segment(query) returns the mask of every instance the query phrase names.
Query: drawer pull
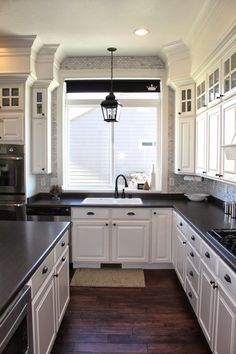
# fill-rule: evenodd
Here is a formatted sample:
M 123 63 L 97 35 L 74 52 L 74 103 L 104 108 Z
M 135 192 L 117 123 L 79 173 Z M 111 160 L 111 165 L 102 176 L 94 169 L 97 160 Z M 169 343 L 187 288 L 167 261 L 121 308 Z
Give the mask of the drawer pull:
M 87 215 L 95 215 L 95 213 L 93 212 L 87 212 Z
M 192 278 L 194 275 L 192 269 L 190 272 L 189 270 L 189 274 Z
M 191 237 L 191 238 L 194 242 L 195 240 L 195 238 L 193 234 Z
M 189 291 L 188 295 L 191 299 L 192 297 L 192 293 L 190 292 Z
M 65 246 L 65 242 L 64 241 L 61 243 L 61 247 L 64 247 Z
M 215 284 L 215 281 L 212 281 L 211 279 L 210 284 L 211 285 Z
M 133 212 L 128 212 L 127 215 L 128 215 L 132 216 L 136 214 Z
M 44 266 L 42 270 L 42 274 L 46 274 L 48 271 L 48 267 L 46 266 Z
M 187 242 L 186 241 L 182 241 L 182 243 L 184 246 Z
M 224 278 L 226 282 L 231 283 L 231 279 L 229 275 L 227 274 L 225 274 Z
M 194 257 L 194 254 L 191 250 L 190 255 L 192 257 Z
M 67 259 L 66 258 L 64 255 L 61 260 L 61 262 L 63 262 Z
M 210 255 L 209 252 L 205 252 L 205 254 L 206 258 L 210 259 Z
M 59 275 L 58 274 L 54 274 L 54 277 L 58 277 Z

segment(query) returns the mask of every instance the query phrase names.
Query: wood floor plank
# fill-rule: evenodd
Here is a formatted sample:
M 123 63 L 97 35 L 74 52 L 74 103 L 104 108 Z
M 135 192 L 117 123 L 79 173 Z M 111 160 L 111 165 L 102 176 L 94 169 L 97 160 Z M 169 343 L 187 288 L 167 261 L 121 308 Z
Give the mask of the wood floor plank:
M 133 353 L 166 354 L 210 354 L 211 352 L 198 324 L 196 317 L 178 280 L 173 270 L 145 270 L 146 288 L 96 288 L 72 287 L 70 301 L 51 354 L 108 354 L 129 354 Z

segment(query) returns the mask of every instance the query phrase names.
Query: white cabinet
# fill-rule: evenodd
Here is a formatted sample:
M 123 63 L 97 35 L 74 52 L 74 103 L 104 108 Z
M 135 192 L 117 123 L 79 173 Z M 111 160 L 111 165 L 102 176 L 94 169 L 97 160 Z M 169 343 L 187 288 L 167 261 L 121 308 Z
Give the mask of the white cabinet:
M 207 116 L 206 112 L 204 112 L 196 118 L 196 174 L 200 174 L 205 176 L 207 172 Z
M 150 230 L 149 226 L 150 222 L 149 221 L 135 220 L 123 220 L 125 221 L 117 220 L 112 220 L 112 262 L 145 262 L 145 263 L 149 261 L 149 230 Z
M 195 100 L 194 85 L 189 85 L 187 86 L 180 86 L 177 91 L 177 103 L 178 101 L 177 111 L 178 115 L 185 116 L 190 116 L 194 115 L 195 109 L 195 104 L 194 106 Z
M 206 109 L 207 105 L 206 94 L 206 81 L 205 76 L 198 79 L 196 85 L 196 109 L 197 113 L 199 113 Z
M 224 95 L 228 96 L 235 93 L 236 91 L 236 48 L 234 47 L 223 57 L 222 61 L 223 81 L 223 91 Z
M 73 221 L 72 232 L 72 261 L 74 262 L 98 262 L 102 263 L 109 262 L 109 220 L 101 220 L 93 220 Z
M 221 130 L 221 107 L 219 106 L 217 107 L 212 109 L 208 111 L 208 130 L 207 149 L 208 153 L 207 154 L 207 175 L 216 178 L 222 177 L 221 168 L 221 138 L 220 134 Z
M 31 286 L 32 306 L 32 325 L 34 344 L 34 354 L 49 354 L 53 345 L 58 330 L 69 301 L 69 269 L 68 246 L 68 232 L 66 232 L 61 239 L 33 275 L 28 284 Z
M 216 291 L 217 287 L 216 282 L 216 277 L 214 273 L 206 266 L 204 262 L 201 263 L 200 283 L 199 306 L 199 316 L 198 318 L 199 322 L 211 349 L 213 348 L 214 331 L 215 301 Z
M 194 157 L 195 127 L 195 118 L 191 116 L 192 117 L 183 117 L 179 116 L 176 121 L 176 144 L 175 169 L 175 173 L 184 174 L 190 174 L 194 173 Z
M 54 273 L 55 281 L 56 303 L 56 319 L 57 331 L 63 318 L 66 308 L 68 304 L 70 295 L 69 290 L 70 279 L 69 278 L 69 253 L 68 246 L 67 246 L 64 252 L 59 258 L 55 266 L 55 275 Z
M 186 246 L 187 240 L 184 234 L 178 229 L 176 230 L 175 257 L 175 270 L 180 282 L 184 289 L 185 289 L 185 285 L 186 267 Z
M 172 226 L 172 210 L 163 208 L 164 209 L 158 209 L 152 210 L 152 240 L 151 247 L 152 251 L 151 254 L 151 258 L 152 262 L 167 262 L 165 263 L 171 262 L 172 257 L 171 256 L 171 248 Z
M 1 84 L 0 87 L 0 111 L 5 111 L 22 110 L 25 108 L 23 107 L 24 101 L 24 86 L 23 84 L 19 84 L 15 83 L 17 84 Z
M 43 88 L 35 87 L 32 91 L 32 156 L 32 174 L 48 174 L 52 172 L 51 161 L 51 96 L 51 91 L 45 87 Z
M 212 106 L 221 102 L 221 98 L 223 97 L 221 89 L 221 63 L 219 62 L 212 67 L 208 70 L 207 75 L 207 96 L 208 108 Z
M 56 337 L 56 320 L 55 322 L 56 314 L 56 309 L 55 286 L 54 281 L 53 272 L 51 272 L 33 300 L 32 301 L 33 330 L 34 336 L 34 354 L 49 354 L 53 344 Z
M 215 334 L 214 353 L 217 354 L 232 354 L 236 353 L 236 309 L 235 300 L 229 296 L 222 286 L 220 284 L 218 287 L 218 292 L 216 302 L 215 330 Z
M 15 112 L 16 113 L 10 112 L 6 112 L 8 113 L 1 112 L 0 115 L 0 142 L 3 143 L 23 143 L 24 141 L 24 117 L 23 113 Z
M 231 144 L 236 142 L 236 136 L 235 138 L 236 130 L 236 98 L 234 98 L 229 100 L 222 105 L 222 146 Z M 223 178 L 231 181 L 236 182 L 236 149 L 235 147 L 234 160 L 228 159 L 225 153 L 223 147 L 222 162 L 222 170 Z

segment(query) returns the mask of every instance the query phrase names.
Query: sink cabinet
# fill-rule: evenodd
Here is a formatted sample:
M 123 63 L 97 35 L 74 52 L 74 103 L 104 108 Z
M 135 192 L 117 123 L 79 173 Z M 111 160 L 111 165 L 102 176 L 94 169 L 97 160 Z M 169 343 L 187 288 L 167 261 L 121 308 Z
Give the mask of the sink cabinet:
M 157 263 L 164 264 L 168 263 L 171 264 L 171 244 L 172 222 L 172 209 L 158 209 L 125 207 L 123 208 L 87 207 L 76 208 L 75 206 L 72 210 L 72 260 L 74 267 L 85 266 L 98 267 L 102 263 L 122 263 L 123 265 L 136 264 L 140 266 Z

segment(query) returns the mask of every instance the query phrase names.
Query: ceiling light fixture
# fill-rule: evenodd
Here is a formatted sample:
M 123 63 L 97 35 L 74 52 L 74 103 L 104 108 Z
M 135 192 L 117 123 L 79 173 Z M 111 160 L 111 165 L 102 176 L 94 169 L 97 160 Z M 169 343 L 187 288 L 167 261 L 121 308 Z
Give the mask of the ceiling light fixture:
M 121 108 L 122 105 L 117 101 L 113 92 L 113 52 L 116 51 L 116 48 L 111 47 L 106 49 L 111 53 L 111 86 L 109 95 L 108 96 L 107 95 L 105 100 L 101 102 L 101 107 L 104 120 L 104 121 L 109 122 L 118 122 L 119 120 L 119 116 Z
M 144 36 L 148 34 L 150 32 L 146 29 L 144 28 L 141 28 L 137 29 L 134 31 L 136 35 L 140 36 Z

